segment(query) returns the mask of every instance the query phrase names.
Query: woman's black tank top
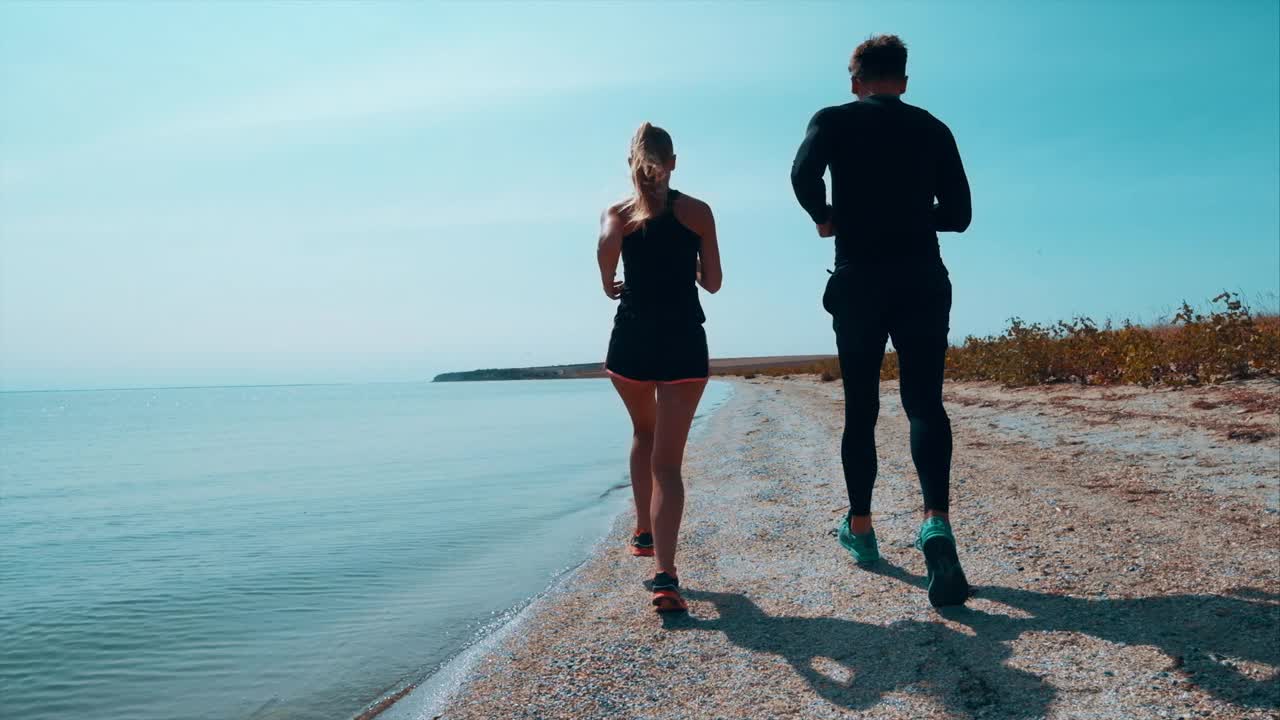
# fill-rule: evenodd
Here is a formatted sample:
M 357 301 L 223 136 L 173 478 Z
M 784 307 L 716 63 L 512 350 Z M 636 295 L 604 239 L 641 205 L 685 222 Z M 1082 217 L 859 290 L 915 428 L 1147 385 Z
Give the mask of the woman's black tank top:
M 663 211 L 623 238 L 621 251 L 624 274 L 624 284 L 616 317 L 616 321 L 652 325 L 672 325 L 677 326 L 700 325 L 705 321 L 696 286 L 698 257 L 701 244 L 700 237 L 677 220 L 674 209 L 679 192 L 673 189 L 668 191 L 667 203 Z

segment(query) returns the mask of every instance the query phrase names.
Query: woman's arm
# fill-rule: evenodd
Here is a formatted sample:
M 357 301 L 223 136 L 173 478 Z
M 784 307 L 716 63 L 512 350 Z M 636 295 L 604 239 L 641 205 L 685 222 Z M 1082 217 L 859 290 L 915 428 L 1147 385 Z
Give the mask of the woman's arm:
M 621 252 L 623 222 L 617 211 L 616 206 L 611 206 L 604 211 L 601 218 L 601 226 L 597 251 L 597 257 L 603 289 L 608 297 L 615 300 L 620 297 L 623 283 L 616 279 L 617 267 Z
M 710 207 L 706 203 L 684 195 L 688 202 L 678 207 L 681 220 L 700 237 L 701 241 L 698 268 L 698 283 L 710 293 L 716 293 L 722 286 L 722 270 L 714 217 Z

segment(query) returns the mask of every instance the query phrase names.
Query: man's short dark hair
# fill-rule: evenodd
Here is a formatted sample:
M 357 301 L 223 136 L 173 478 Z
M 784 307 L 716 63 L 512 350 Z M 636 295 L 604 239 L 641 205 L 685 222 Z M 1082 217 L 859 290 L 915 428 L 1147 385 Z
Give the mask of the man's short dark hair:
M 894 79 L 900 79 L 906 77 L 907 47 L 897 35 L 873 35 L 855 49 L 850 62 L 849 71 L 860 80 L 871 81 Z

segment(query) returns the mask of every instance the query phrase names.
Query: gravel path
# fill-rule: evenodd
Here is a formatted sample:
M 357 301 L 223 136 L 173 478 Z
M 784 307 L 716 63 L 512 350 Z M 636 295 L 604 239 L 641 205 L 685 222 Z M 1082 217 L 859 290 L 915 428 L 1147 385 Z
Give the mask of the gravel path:
M 895 383 L 883 384 L 875 519 L 886 560 L 876 572 L 858 569 L 836 544 L 833 529 L 846 504 L 838 457 L 841 410 L 838 382 L 763 379 L 738 382 L 735 395 L 690 449 L 685 470 L 689 493 L 679 566 L 692 612 L 665 620 L 651 612 L 641 581 L 652 575 L 651 560 L 631 558 L 623 548 L 633 520 L 620 517 L 610 545 L 537 605 L 526 622 L 477 663 L 467 684 L 439 716 L 448 720 L 510 718 L 1279 718 L 1280 701 L 1280 383 L 1262 382 L 1176 392 L 1077 388 L 1010 390 L 983 384 L 948 385 L 948 405 L 956 435 L 953 492 L 954 523 L 967 573 L 980 590 L 966 608 L 936 612 L 921 589 L 923 561 L 911 545 L 920 500 Z

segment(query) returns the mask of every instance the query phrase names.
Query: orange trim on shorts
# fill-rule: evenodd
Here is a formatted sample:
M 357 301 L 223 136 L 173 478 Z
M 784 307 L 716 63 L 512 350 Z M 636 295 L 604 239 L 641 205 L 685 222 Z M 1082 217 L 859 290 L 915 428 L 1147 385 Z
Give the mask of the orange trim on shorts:
M 671 380 L 640 380 L 629 378 L 613 371 L 606 367 L 604 369 L 605 373 L 611 377 L 625 382 L 641 384 L 649 383 L 664 384 L 676 384 L 700 382 L 704 382 L 709 380 L 709 376 Z

